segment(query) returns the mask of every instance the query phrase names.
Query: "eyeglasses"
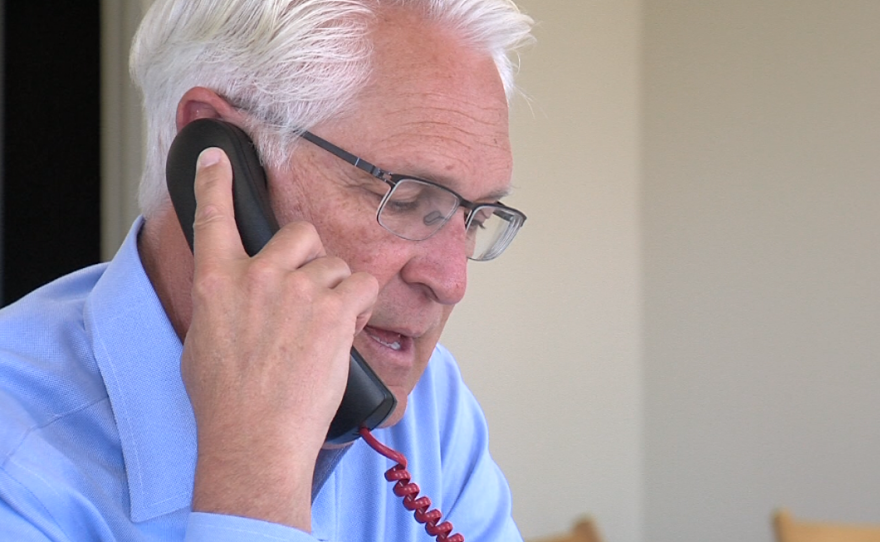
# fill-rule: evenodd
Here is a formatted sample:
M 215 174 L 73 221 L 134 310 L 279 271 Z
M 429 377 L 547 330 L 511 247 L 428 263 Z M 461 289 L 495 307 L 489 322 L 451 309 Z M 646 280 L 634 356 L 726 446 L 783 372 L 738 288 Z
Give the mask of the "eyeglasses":
M 475 203 L 467 200 L 455 192 L 434 182 L 410 176 L 390 173 L 307 131 L 303 131 L 298 134 L 304 139 L 331 153 L 337 157 L 386 183 L 390 188 L 381 201 L 377 211 L 377 222 L 390 232 L 406 240 L 417 241 L 426 240 L 436 233 L 447 223 L 460 207 L 465 207 L 465 226 L 467 233 L 468 258 L 475 261 L 486 261 L 494 259 L 505 250 L 525 222 L 526 217 L 522 212 L 500 203 Z

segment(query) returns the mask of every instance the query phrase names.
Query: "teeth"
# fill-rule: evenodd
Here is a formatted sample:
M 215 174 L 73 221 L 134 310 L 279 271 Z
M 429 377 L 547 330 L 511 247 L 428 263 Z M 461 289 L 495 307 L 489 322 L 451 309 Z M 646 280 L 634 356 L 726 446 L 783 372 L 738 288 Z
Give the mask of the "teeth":
M 397 351 L 401 350 L 401 345 L 399 341 L 395 341 L 390 343 L 384 341 L 375 335 L 369 334 L 369 336 L 382 345 Z

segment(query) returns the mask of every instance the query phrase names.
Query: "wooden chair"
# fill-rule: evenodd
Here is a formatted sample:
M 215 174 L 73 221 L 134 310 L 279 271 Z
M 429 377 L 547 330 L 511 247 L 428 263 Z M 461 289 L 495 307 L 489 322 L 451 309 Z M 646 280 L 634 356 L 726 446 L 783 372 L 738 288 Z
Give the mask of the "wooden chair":
M 880 542 L 880 525 L 859 525 L 795 520 L 787 510 L 783 509 L 774 513 L 773 522 L 777 542 Z
M 527 542 L 603 542 L 592 518 L 583 518 L 575 523 L 571 532 L 567 534 L 534 539 L 531 539 Z

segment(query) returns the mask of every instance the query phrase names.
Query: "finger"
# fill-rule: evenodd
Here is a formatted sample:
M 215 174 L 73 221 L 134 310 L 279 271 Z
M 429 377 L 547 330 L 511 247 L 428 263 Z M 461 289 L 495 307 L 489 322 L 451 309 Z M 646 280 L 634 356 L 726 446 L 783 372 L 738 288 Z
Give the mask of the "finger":
M 349 306 L 356 316 L 356 325 L 355 334 L 359 333 L 365 327 L 371 316 L 372 311 L 377 299 L 379 288 L 377 279 L 371 274 L 364 272 L 357 272 L 340 282 L 335 291 L 346 298 L 349 302 Z
M 317 258 L 305 264 L 298 271 L 309 277 L 310 281 L 329 289 L 335 289 L 338 285 L 351 276 L 351 271 L 347 263 L 342 259 L 335 257 L 325 257 Z
M 270 260 L 277 265 L 288 270 L 295 270 L 316 259 L 327 256 L 320 237 L 312 224 L 300 221 L 287 223 L 274 235 L 262 250 L 258 253 L 257 258 Z
M 227 157 L 223 151 L 217 148 L 208 148 L 203 151 L 198 158 L 194 188 L 196 200 L 196 208 L 193 227 L 193 241 L 196 266 L 211 259 L 228 259 L 242 256 L 244 252 L 235 223 L 232 195 L 232 170 Z

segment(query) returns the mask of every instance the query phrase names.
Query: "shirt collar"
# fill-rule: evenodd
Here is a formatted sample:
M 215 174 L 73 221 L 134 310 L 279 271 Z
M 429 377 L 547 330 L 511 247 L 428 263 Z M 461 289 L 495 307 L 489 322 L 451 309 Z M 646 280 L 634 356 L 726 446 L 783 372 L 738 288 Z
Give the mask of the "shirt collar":
M 131 519 L 135 522 L 145 521 L 190 506 L 196 457 L 196 426 L 190 403 L 180 375 L 181 344 L 143 267 L 137 249 L 137 235 L 144 221 L 140 217 L 134 224 L 122 246 L 94 288 L 85 306 L 85 323 L 117 423 L 125 464 L 131 504 Z

